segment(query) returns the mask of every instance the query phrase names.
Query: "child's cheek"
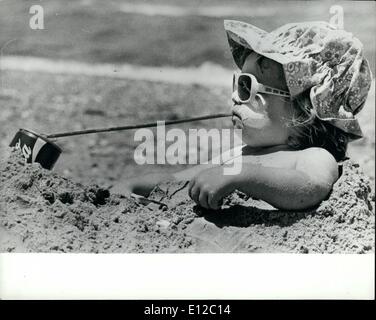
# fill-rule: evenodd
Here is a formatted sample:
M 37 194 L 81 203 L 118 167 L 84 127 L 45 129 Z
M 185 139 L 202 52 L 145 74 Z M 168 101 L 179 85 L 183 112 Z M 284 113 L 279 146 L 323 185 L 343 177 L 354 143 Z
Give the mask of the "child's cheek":
M 257 94 L 255 100 L 251 102 L 250 103 L 246 111 L 245 110 L 246 115 L 243 119 L 243 124 L 250 127 L 260 129 L 265 127 L 269 125 L 271 121 L 270 117 L 267 110 L 268 105 L 266 101 L 261 95 Z
M 245 128 L 248 127 L 257 129 L 261 129 L 267 127 L 271 122 L 270 118 L 266 115 L 262 115 L 258 114 L 257 116 L 252 117 L 245 120 L 243 120 L 243 123 Z
M 269 103 L 267 101 L 264 97 L 264 96 L 260 94 L 256 94 L 254 101 L 252 101 L 251 106 L 254 111 L 260 113 L 267 114 L 268 107 Z

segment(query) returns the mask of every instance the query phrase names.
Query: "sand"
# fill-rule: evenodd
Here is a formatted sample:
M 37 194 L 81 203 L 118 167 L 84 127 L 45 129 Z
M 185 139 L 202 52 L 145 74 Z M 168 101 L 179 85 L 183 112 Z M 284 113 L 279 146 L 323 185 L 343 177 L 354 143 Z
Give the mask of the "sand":
M 156 187 L 149 198 L 149 202 L 111 193 L 108 189 L 95 185 L 85 185 L 51 171 L 42 169 L 39 164 L 25 164 L 21 155 L 15 151 L 0 161 L 0 252 L 88 252 L 92 253 L 141 252 L 153 253 L 158 252 L 255 252 L 334 253 L 365 253 L 374 252 L 374 215 L 371 204 L 374 200 L 369 181 L 357 164 L 347 161 L 343 163 L 343 173 L 334 186 L 331 195 L 316 208 L 302 212 L 284 212 L 276 210 L 265 202 L 252 199 L 237 191 L 226 199 L 220 211 L 209 211 L 199 207 L 187 196 L 187 183 L 169 182 Z

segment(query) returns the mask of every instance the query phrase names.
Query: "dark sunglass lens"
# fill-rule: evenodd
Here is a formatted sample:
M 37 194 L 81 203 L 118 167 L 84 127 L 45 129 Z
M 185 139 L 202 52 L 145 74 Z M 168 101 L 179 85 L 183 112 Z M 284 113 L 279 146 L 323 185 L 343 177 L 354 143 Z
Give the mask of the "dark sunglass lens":
M 250 77 L 245 75 L 240 75 L 238 79 L 238 94 L 240 99 L 244 101 L 249 99 L 250 97 L 250 90 L 252 85 L 252 81 Z

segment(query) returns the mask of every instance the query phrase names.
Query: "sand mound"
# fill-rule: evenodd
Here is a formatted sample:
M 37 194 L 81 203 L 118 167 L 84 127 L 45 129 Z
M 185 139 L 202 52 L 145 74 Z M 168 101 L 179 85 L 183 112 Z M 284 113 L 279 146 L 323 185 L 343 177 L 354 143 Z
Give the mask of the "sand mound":
M 50 171 L 42 169 L 39 164 L 25 165 L 22 156 L 14 152 L 7 160 L 0 163 L 0 219 L 2 231 L 0 237 L 0 251 L 21 252 L 140 252 L 177 251 L 191 244 L 181 229 L 162 230 L 158 224 L 159 210 L 153 212 L 156 207 L 146 207 L 131 198 L 126 198 L 115 195 L 110 195 L 109 191 L 95 185 L 86 186 L 73 182 Z
M 0 252 L 267 252 L 338 253 L 343 252 L 362 253 L 374 251 L 374 215 L 371 208 L 369 182 L 357 165 L 348 161 L 343 164 L 343 173 L 335 185 L 329 199 L 325 201 L 317 208 L 302 212 L 284 212 L 276 210 L 264 202 L 251 199 L 240 193 L 235 193 L 226 199 L 222 210 L 215 212 L 200 208 L 187 196 L 187 183 L 167 183 L 156 187 L 149 198 L 155 202 L 145 203 L 132 198 L 111 194 L 108 190 L 95 185 L 88 186 L 80 184 L 41 168 L 39 164 L 26 165 L 20 153 L 14 152 L 9 157 L 0 161 Z

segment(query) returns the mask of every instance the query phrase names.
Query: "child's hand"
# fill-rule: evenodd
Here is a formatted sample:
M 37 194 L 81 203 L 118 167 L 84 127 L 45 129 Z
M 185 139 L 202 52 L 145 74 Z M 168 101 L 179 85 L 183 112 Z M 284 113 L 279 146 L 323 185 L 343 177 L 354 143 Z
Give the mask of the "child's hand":
M 189 187 L 189 195 L 196 203 L 205 208 L 210 209 L 219 209 L 221 205 L 222 199 L 234 191 L 234 176 L 228 175 L 223 175 L 223 168 L 224 167 L 220 166 L 201 171 L 195 177 L 190 180 Z

